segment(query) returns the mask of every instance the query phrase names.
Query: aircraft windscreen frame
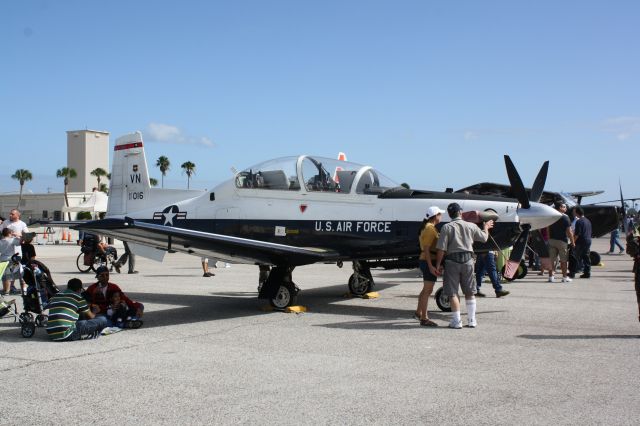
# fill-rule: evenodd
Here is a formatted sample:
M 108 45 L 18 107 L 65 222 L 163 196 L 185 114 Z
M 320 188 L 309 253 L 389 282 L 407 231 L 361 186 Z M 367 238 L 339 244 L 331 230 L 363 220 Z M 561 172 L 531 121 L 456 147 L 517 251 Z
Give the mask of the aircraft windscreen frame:
M 362 194 L 379 194 L 388 189 L 398 187 L 398 184 L 372 167 L 345 161 L 323 157 L 303 155 L 297 157 L 289 156 L 266 161 L 247 168 L 235 175 L 235 186 L 240 189 L 259 189 L 316 192 L 328 192 L 346 194 L 353 193 L 355 183 L 355 193 Z M 300 187 L 300 181 L 304 182 L 304 188 Z
M 564 192 L 559 192 L 559 193 L 564 199 L 564 201 L 568 209 L 569 209 L 576 206 L 578 204 L 577 203 L 572 195 L 568 193 Z

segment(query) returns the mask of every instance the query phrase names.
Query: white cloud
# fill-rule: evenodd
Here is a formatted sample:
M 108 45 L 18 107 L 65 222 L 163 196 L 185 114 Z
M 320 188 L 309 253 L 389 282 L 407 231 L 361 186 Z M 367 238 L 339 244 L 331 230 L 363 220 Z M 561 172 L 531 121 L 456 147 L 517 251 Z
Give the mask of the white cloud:
M 469 141 L 477 139 L 479 136 L 477 132 L 473 131 L 466 131 L 464 134 L 464 139 Z
M 636 116 L 621 116 L 610 118 L 605 120 L 602 127 L 605 132 L 614 134 L 617 139 L 621 141 L 627 140 L 640 133 L 640 117 Z
M 200 145 L 209 147 L 213 147 L 214 145 L 213 141 L 208 137 L 204 136 L 198 137 L 192 137 L 181 131 L 178 127 L 162 123 L 150 123 L 147 129 L 147 133 L 149 140 L 157 142 L 176 144 L 185 144 Z

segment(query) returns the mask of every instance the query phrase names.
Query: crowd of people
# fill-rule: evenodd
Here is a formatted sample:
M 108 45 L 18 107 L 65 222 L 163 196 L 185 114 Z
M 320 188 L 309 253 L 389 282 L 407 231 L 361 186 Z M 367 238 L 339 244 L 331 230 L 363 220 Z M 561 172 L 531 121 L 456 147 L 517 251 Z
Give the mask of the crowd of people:
M 438 277 L 442 278 L 444 294 L 448 296 L 451 304 L 452 319 L 447 326 L 456 329 L 462 328 L 458 290 L 462 289 L 467 310 L 468 327 L 473 328 L 477 326 L 476 313 L 476 297 L 487 297 L 480 289 L 485 276 L 489 277 L 497 299 L 506 296 L 511 293 L 503 289 L 496 265 L 496 255 L 505 255 L 498 250 L 475 254 L 471 246 L 477 241 L 487 242 L 488 232 L 493 226 L 493 221 L 484 222 L 481 229 L 475 224 L 462 220 L 461 209 L 457 203 L 451 203 L 446 210 L 452 220 L 440 228 L 440 233 L 436 228 L 444 212 L 436 206 L 430 207 L 426 213 L 419 236 L 420 249 L 419 264 L 423 279 L 423 287 L 418 296 L 418 305 L 413 318 L 420 321 L 421 326 L 434 327 L 439 325 L 429 318 L 427 307 L 428 301 Z M 567 214 L 567 205 L 561 201 L 553 205 L 561 215 L 557 221 L 548 227 L 539 230 L 549 253 L 549 258 L 541 259 L 533 250 L 529 250 L 530 264 L 539 270 L 538 276 L 547 273 L 549 283 L 556 283 L 556 270 L 558 265 L 562 276 L 558 279 L 564 283 L 571 283 L 578 273 L 580 279 L 589 279 L 591 275 L 591 263 L 592 225 L 580 206 L 573 207 L 573 221 Z M 614 253 L 614 247 L 618 247 L 620 255 L 626 251 L 619 237 L 619 229 L 615 229 L 611 234 L 609 255 Z M 633 218 L 628 218 L 627 228 L 633 231 L 635 224 Z M 638 303 L 640 312 L 640 288 L 638 288 Z
M 143 304 L 132 300 L 115 284 L 109 281 L 109 268 L 100 265 L 96 271 L 97 281 L 84 289 L 82 281 L 76 278 L 69 280 L 66 289 L 53 296 L 48 305 L 49 312 L 46 330 L 51 339 L 57 341 L 97 338 L 106 327 L 129 328 L 139 328 L 143 323 L 141 319 L 144 312 Z M 9 218 L 0 222 L 0 231 L 2 235 L 0 242 L 0 274 L 3 284 L 1 295 L 25 295 L 27 290 L 23 277 L 23 268 L 36 260 L 36 250 L 32 243 L 34 235 L 20 218 L 20 213 L 16 208 L 10 211 Z M 128 261 L 129 265 L 129 273 L 135 273 L 135 258 L 125 242 L 125 254 L 113 265 L 118 269 Z M 98 237 L 95 246 L 96 250 L 106 250 L 108 247 L 104 241 Z
M 144 313 L 144 305 L 128 298 L 118 285 L 109 281 L 109 268 L 105 266 L 99 266 L 96 271 L 97 281 L 84 289 L 82 281 L 76 278 L 69 280 L 67 284 L 67 289 L 52 297 L 48 305 L 49 315 L 46 331 L 51 339 L 55 341 L 66 341 L 92 339 L 99 337 L 103 330 L 108 327 L 125 328 L 135 329 L 141 327 L 143 323 L 141 319 Z

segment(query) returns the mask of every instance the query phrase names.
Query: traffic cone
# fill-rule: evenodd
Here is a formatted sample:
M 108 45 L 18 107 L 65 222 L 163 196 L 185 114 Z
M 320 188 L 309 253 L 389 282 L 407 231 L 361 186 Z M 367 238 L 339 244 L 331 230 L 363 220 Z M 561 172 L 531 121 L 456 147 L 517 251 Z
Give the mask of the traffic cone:
M 71 242 L 72 240 L 71 235 L 71 231 L 69 230 L 67 234 L 67 242 Z
M 43 240 L 45 240 L 45 242 L 48 238 L 48 236 L 46 228 L 45 229 L 43 235 Z
M 61 241 L 66 241 L 66 231 L 63 227 L 62 232 Z

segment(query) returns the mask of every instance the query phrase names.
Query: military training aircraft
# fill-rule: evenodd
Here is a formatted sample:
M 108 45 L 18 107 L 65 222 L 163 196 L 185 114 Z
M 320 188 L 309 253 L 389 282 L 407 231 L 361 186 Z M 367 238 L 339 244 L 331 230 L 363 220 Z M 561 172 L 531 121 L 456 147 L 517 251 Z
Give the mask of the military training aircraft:
M 455 201 L 477 221 L 496 219 L 489 242 L 473 246 L 478 251 L 515 246 L 510 259 L 518 264 L 524 252 L 529 231 L 548 226 L 559 218 L 559 213 L 545 204 L 538 203 L 546 178 L 548 162 L 541 169 L 530 194 L 526 194 L 519 176 L 509 157 L 504 156 L 515 199 L 475 195 L 414 190 L 401 187 L 372 167 L 345 161 L 306 155 L 271 160 L 237 172 L 233 178 L 207 191 L 151 188 L 142 137 L 140 131 L 118 138 L 115 144 L 107 215 L 105 219 L 78 224 L 75 228 L 127 241 L 133 252 L 160 260 L 166 252 L 181 252 L 236 263 L 259 265 L 263 283 L 259 291 L 259 298 L 268 299 L 274 307 L 283 308 L 293 304 L 299 290 L 291 279 L 294 267 L 319 262 L 340 264 L 345 261 L 353 261 L 353 273 L 348 281 L 349 290 L 358 296 L 370 291 L 374 281 L 365 260 L 406 257 L 419 252 L 418 233 L 427 208 L 434 204 L 445 211 L 448 204 Z M 451 220 L 444 212 L 443 223 Z

